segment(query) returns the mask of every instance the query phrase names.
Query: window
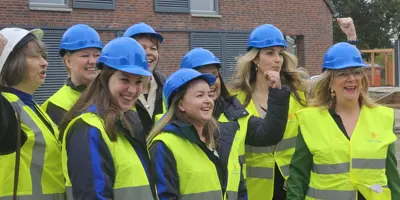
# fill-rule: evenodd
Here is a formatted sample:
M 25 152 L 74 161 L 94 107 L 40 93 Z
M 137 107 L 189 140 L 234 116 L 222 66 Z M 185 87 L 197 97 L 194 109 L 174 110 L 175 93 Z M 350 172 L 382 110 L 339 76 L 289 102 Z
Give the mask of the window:
M 30 8 L 40 7 L 45 8 L 68 8 L 69 6 L 69 0 L 29 0 L 29 4 Z
M 210 15 L 214 15 L 218 14 L 218 0 L 154 0 L 155 11 L 158 12 L 162 12 L 183 13 L 201 14 Z
M 195 13 L 212 14 L 216 14 L 217 12 L 217 0 L 190 0 L 190 7 L 191 13 Z
M 73 1 L 72 7 L 75 8 L 96 9 L 113 10 L 115 9 L 115 1 L 117 0 L 73 0 Z
M 296 37 L 297 36 L 286 36 L 286 38 L 287 46 L 288 46 L 286 50 L 287 51 L 292 54 L 295 55 L 297 55 Z

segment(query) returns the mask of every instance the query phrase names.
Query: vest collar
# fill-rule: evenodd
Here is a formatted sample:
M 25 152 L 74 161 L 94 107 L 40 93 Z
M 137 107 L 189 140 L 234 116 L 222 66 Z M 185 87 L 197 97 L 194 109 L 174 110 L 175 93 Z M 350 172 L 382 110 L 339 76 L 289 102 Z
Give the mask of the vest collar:
M 72 83 L 71 78 L 68 78 L 66 84 L 68 86 L 72 89 L 80 93 L 81 93 L 86 89 L 86 85 L 79 85 L 77 86 Z
M 190 125 L 178 120 L 175 120 L 170 123 L 167 124 L 163 129 L 163 131 L 172 133 L 177 135 L 188 140 L 188 141 L 199 144 L 204 144 L 200 139 L 194 126 L 192 125 Z

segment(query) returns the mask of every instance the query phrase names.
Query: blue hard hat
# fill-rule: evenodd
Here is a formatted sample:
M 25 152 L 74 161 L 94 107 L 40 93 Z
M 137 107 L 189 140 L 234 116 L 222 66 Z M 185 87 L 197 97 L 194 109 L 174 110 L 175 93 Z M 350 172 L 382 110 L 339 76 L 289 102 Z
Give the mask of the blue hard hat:
M 148 68 L 148 64 L 146 58 L 146 54 L 142 46 L 135 40 L 131 38 L 125 37 L 120 37 L 112 40 L 102 49 L 100 57 L 98 59 L 97 64 L 102 63 L 112 68 L 129 73 L 134 74 L 145 76 L 151 76 L 152 74 Z M 101 65 L 97 65 L 101 70 Z
M 195 48 L 186 53 L 181 61 L 180 68 L 188 68 L 192 69 L 203 66 L 213 64 L 217 64 L 219 68 L 221 64 L 221 63 L 219 59 L 210 51 L 206 49 L 202 48 Z
M 156 32 L 152 27 L 142 22 L 135 24 L 130 27 L 124 32 L 123 36 L 126 37 L 131 37 L 133 38 L 138 35 L 143 34 L 147 34 L 151 35 L 155 37 L 162 43 L 164 39 L 162 35 Z
M 87 48 L 97 48 L 101 49 L 103 48 L 103 44 L 98 33 L 92 28 L 89 26 L 85 24 L 78 24 L 71 26 L 63 35 L 59 46 L 59 50 L 60 56 L 62 50 L 74 51 Z
M 248 45 L 247 49 L 248 51 L 252 48 L 256 48 L 260 49 L 270 47 L 277 46 L 281 46 L 285 48 L 287 48 L 287 44 L 281 31 L 273 25 L 269 24 L 265 24 L 257 27 L 252 31 L 248 39 Z
M 366 65 L 363 60 L 360 51 L 354 46 L 346 42 L 340 42 L 330 47 L 325 54 L 322 67 L 322 72 L 326 69 L 336 70 L 341 69 L 359 67 L 365 67 Z
M 205 80 L 210 86 L 213 85 L 216 80 L 216 76 L 212 74 L 208 73 L 203 74 L 193 69 L 181 68 L 169 76 L 169 77 L 165 82 L 163 88 L 163 100 L 167 109 L 168 109 L 170 105 L 170 99 L 174 94 L 177 91 L 185 85 L 189 83 L 193 80 L 199 78 L 201 78 Z

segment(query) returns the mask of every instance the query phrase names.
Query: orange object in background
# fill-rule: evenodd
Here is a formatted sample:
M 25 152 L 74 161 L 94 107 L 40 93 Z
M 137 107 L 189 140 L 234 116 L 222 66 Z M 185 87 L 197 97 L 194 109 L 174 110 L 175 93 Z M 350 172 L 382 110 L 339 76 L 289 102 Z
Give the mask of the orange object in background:
M 372 68 L 371 64 L 366 64 L 369 66 L 365 67 L 364 66 L 364 71 L 367 75 L 369 82 L 369 86 L 373 87 L 377 87 L 381 86 L 382 73 L 382 67 L 380 65 L 376 64 L 374 66 L 374 84 L 372 84 Z

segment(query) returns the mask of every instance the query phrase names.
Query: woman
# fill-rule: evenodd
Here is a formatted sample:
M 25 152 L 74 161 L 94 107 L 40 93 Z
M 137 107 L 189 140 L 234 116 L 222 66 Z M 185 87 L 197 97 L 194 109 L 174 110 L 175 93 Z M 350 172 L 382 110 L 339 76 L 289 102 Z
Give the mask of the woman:
M 149 132 L 153 126 L 155 121 L 157 121 L 156 116 L 166 112 L 165 108 L 163 107 L 162 96 L 162 90 L 166 77 L 162 74 L 155 70 L 159 62 L 159 48 L 164 39 L 163 36 L 158 33 L 150 26 L 142 22 L 134 25 L 130 27 L 124 32 L 123 36 L 128 37 L 134 38 L 142 45 L 146 52 L 148 62 L 150 71 L 152 72 L 152 76 L 143 80 L 143 94 L 139 97 L 139 101 L 136 101 L 135 108 L 142 122 L 146 136 Z
M 152 161 L 152 165 L 156 175 L 157 189 L 160 200 L 173 199 L 197 199 L 222 200 L 226 194 L 227 199 L 236 199 L 239 180 L 240 178 L 240 169 L 237 157 L 233 157 L 229 161 L 228 167 L 223 167 L 216 149 L 215 133 L 218 127 L 216 122 L 212 116 L 214 105 L 213 100 L 209 97 L 210 87 L 215 81 L 216 77 L 211 74 L 202 74 L 192 69 L 179 69 L 169 77 L 165 83 L 163 90 L 163 98 L 168 111 L 155 126 L 150 133 L 148 139 Z
M 101 71 L 67 114 L 59 129 L 63 135 L 62 161 L 67 190 L 67 197 L 75 200 L 98 199 L 156 199 L 155 187 L 151 180 L 150 168 L 150 161 L 144 136 L 141 131 L 140 121 L 136 113 L 130 110 L 142 91 L 142 81 L 144 76 L 151 76 L 146 60 L 145 52 L 139 43 L 129 37 L 120 37 L 109 42 L 104 48 L 98 60 L 97 66 Z
M 217 57 L 211 52 L 202 48 L 195 48 L 185 54 L 181 62 L 180 68 L 189 68 L 194 69 L 202 73 L 209 73 L 213 74 L 217 77 L 216 81 L 211 87 L 211 97 L 215 103 L 213 115 L 219 121 L 220 134 L 217 140 L 219 144 L 217 147 L 217 151 L 221 158 L 222 163 L 226 167 L 230 156 L 235 156 L 238 152 L 241 166 L 245 163 L 244 157 L 245 151 L 245 144 L 256 146 L 269 146 L 276 145 L 282 139 L 285 129 L 288 115 L 290 91 L 285 86 L 281 89 L 279 73 L 265 73 L 273 83 L 270 89 L 268 105 L 269 111 L 268 115 L 263 119 L 249 114 L 236 97 L 230 95 L 219 71 L 221 67 L 221 63 Z M 242 176 L 238 195 L 240 199 L 247 199 L 247 192 L 244 180 L 244 176 Z M 245 170 L 242 175 L 245 175 Z
M 361 199 L 381 200 L 400 199 L 400 177 L 397 170 L 395 146 L 396 137 L 393 131 L 394 123 L 394 113 L 392 109 L 374 104 L 368 95 L 368 82 L 367 77 L 362 68 L 366 66 L 363 62 L 361 55 L 357 48 L 347 43 L 338 43 L 329 48 L 324 56 L 323 73 L 315 89 L 315 95 L 310 104 L 311 108 L 300 111 L 296 113 L 299 124 L 299 134 L 297 140 L 296 149 L 290 165 L 290 176 L 288 180 L 288 199 L 292 200 L 299 199 Z
M 1 115 L 0 122 L 0 199 L 28 199 L 39 200 L 44 199 L 55 200 L 64 199 L 65 188 L 64 183 L 64 178 L 60 169 L 61 161 L 61 146 L 57 139 L 58 133 L 57 127 L 50 118 L 34 101 L 32 97 L 33 93 L 44 83 L 48 64 L 46 60 L 47 56 L 46 50 L 44 44 L 41 40 L 43 36 L 43 31 L 39 29 L 28 31 L 24 29 L 16 28 L 5 28 L 0 31 L 0 34 L 4 36 L 8 41 L 0 58 L 0 111 Z
M 62 87 L 41 106 L 58 126 L 64 116 L 76 102 L 80 95 L 93 80 L 97 76 L 98 72 L 96 68 L 96 63 L 103 45 L 99 35 L 94 29 L 87 25 L 83 24 L 78 24 L 71 27 L 64 33 L 59 46 L 59 53 L 62 58 L 67 70 L 69 76 L 64 86 Z
M 285 199 L 285 192 L 283 188 L 285 178 L 289 175 L 288 170 L 291 157 L 294 151 L 297 132 L 297 122 L 293 116 L 296 111 L 302 109 L 306 105 L 304 93 L 305 86 L 299 73 L 295 70 L 297 66 L 297 58 L 284 50 L 287 47 L 286 42 L 281 31 L 274 26 L 269 24 L 264 24 L 254 29 L 249 38 L 248 43 L 248 52 L 244 55 L 238 58 L 238 67 L 232 82 L 232 91 L 251 115 L 263 117 L 272 111 L 270 107 L 265 107 L 270 100 L 271 85 L 274 81 L 264 74 L 278 73 L 283 84 L 291 89 L 289 104 L 288 118 L 285 132 L 282 141 L 275 146 L 269 147 L 258 147 L 246 145 L 246 159 L 247 171 L 246 183 L 248 191 L 249 199 L 275 199 L 280 200 Z

